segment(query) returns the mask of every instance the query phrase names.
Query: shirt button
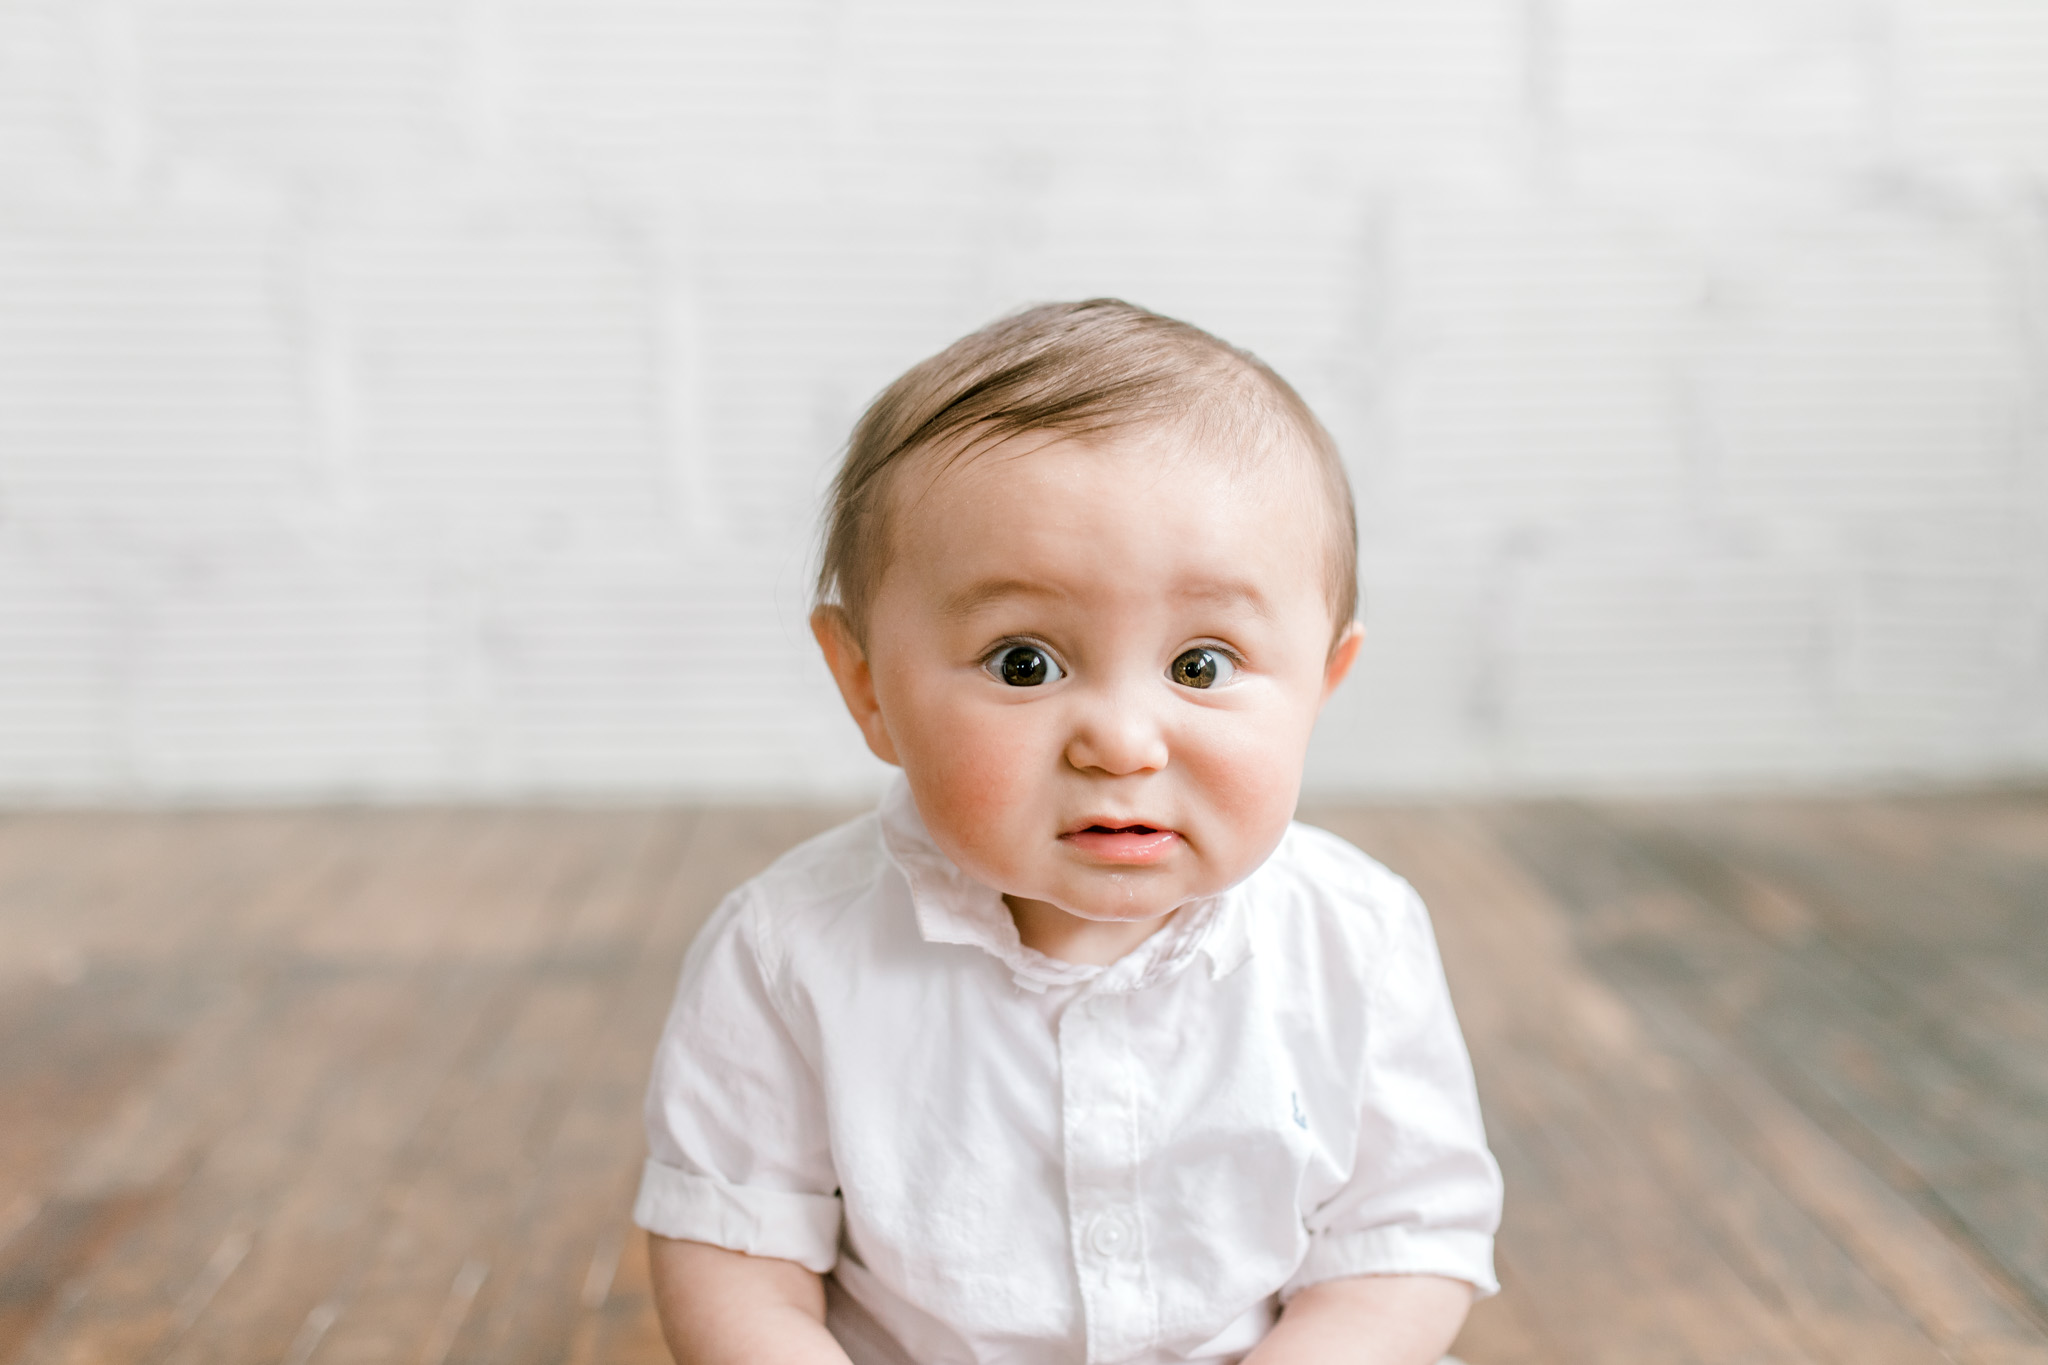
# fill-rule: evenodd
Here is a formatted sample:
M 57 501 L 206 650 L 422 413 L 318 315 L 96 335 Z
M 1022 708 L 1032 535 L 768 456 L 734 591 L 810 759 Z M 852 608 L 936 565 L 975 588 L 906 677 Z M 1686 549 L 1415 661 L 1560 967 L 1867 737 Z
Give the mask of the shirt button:
M 1121 1258 L 1130 1254 L 1135 1242 L 1134 1230 L 1122 1215 L 1107 1214 L 1097 1217 L 1087 1232 L 1087 1244 L 1097 1255 L 1107 1258 Z

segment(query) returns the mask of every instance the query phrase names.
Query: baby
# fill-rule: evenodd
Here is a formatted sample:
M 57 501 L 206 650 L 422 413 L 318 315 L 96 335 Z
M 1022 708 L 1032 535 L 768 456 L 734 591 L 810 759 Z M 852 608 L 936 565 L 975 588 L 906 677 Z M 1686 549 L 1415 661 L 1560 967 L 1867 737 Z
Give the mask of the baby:
M 1333 835 L 1291 823 L 1314 719 L 1357 656 L 1355 519 L 1334 444 L 1292 388 L 1259 361 L 1192 327 L 1110 299 L 1027 310 L 961 340 L 896 380 L 859 421 L 835 486 L 813 628 L 847 706 L 874 754 L 902 771 L 877 811 L 801 845 L 727 899 L 692 948 L 660 1047 L 647 1105 L 650 1150 L 635 1215 L 649 1233 L 657 1304 L 678 1361 L 867 1365 L 1091 1362 L 1434 1363 L 1454 1337 L 1475 1294 L 1490 1293 L 1500 1188 L 1425 910 L 1409 885 Z

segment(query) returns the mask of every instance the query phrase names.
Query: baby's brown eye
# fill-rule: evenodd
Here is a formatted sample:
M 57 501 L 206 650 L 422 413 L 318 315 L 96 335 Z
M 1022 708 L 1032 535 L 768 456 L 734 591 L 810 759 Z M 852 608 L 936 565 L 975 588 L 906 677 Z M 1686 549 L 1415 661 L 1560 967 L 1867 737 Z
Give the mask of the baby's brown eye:
M 1169 668 L 1169 677 L 1177 684 L 1194 689 L 1207 689 L 1228 681 L 1234 672 L 1235 666 L 1230 657 L 1215 649 L 1197 647 L 1185 651 L 1174 659 Z
M 984 668 L 1000 681 L 1015 687 L 1037 687 L 1064 676 L 1058 665 L 1042 650 L 1032 645 L 1013 645 L 999 651 L 984 664 Z

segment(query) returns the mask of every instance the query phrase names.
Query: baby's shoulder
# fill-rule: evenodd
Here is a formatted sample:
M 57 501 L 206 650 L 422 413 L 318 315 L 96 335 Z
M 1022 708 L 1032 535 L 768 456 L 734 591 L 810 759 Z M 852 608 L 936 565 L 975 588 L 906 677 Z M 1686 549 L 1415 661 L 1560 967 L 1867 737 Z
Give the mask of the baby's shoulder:
M 797 844 L 730 894 L 706 929 L 706 934 L 737 933 L 766 955 L 778 957 L 791 943 L 818 943 L 868 906 L 894 867 L 883 845 L 877 813 L 869 812 Z
M 1345 839 L 1315 826 L 1294 822 L 1248 886 L 1261 907 L 1258 921 L 1278 933 L 1311 939 L 1320 950 L 1357 953 L 1374 960 L 1396 944 L 1415 935 L 1430 933 L 1427 913 L 1417 893 L 1406 880 Z

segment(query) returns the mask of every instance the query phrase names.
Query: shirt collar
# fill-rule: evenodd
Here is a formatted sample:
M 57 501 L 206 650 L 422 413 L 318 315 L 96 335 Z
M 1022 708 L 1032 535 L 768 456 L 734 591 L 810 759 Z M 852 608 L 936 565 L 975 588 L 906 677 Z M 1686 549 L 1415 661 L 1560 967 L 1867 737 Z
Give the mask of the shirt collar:
M 1252 951 L 1239 886 L 1188 904 L 1180 910 L 1171 924 L 1108 967 L 1064 962 L 1022 944 L 1012 917 L 999 892 L 968 877 L 937 847 L 925 827 L 905 779 L 897 775 L 880 803 L 880 829 L 885 850 L 907 882 L 920 934 L 928 942 L 976 946 L 1005 963 L 1019 987 L 1041 993 L 1052 987 L 1094 984 L 1099 991 L 1137 990 L 1177 974 L 1198 954 L 1208 959 L 1212 978 L 1221 979 L 1242 964 Z

